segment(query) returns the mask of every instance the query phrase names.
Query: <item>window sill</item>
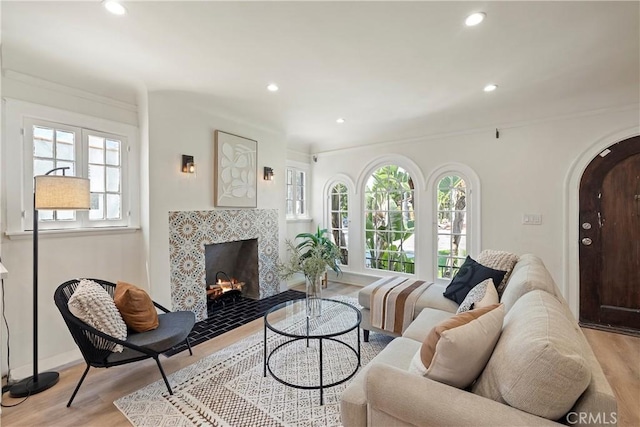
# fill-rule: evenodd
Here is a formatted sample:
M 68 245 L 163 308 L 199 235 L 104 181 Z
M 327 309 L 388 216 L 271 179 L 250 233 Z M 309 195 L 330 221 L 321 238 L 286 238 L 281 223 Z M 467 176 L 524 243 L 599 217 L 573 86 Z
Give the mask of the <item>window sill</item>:
M 373 277 L 379 277 L 377 278 L 397 276 L 401 277 L 412 278 L 416 277 L 416 273 L 408 273 L 377 269 L 366 267 L 364 267 L 364 271 L 361 275 L 367 275 Z
M 47 238 L 67 237 L 76 236 L 78 237 L 83 236 L 110 235 L 115 234 L 128 234 L 138 232 L 141 227 L 105 227 L 103 228 L 90 228 L 68 229 L 38 230 L 38 239 Z M 32 239 L 33 231 L 8 231 L 4 234 L 11 240 L 19 240 Z
M 294 217 L 288 217 L 290 218 L 286 218 L 287 223 L 309 223 L 313 221 L 313 218 L 309 217 L 302 217 L 298 218 Z
M 5 279 L 3 278 L 7 277 L 8 273 L 7 269 L 0 262 L 0 278 Z

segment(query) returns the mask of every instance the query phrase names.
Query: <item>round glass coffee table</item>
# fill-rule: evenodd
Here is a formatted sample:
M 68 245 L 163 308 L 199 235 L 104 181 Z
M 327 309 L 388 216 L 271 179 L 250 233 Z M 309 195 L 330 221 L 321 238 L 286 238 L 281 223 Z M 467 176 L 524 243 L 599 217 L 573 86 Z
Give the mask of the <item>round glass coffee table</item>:
M 320 393 L 320 405 L 324 404 L 324 389 L 344 383 L 355 375 L 361 365 L 360 334 L 361 313 L 356 307 L 341 301 L 329 299 L 321 299 L 321 315 L 316 317 L 307 317 L 305 309 L 307 299 L 299 299 L 278 304 L 267 311 L 264 317 L 264 359 L 263 376 L 267 377 L 267 370 L 275 380 L 287 386 L 302 389 L 318 389 Z M 275 333 L 268 336 L 268 331 Z M 355 336 L 349 332 L 355 331 Z

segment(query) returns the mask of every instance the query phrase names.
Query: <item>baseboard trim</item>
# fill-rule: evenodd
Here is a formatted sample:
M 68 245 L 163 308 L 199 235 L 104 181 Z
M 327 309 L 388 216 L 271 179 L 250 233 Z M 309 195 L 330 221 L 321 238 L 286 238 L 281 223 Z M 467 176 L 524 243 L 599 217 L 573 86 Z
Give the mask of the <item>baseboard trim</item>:
M 39 360 L 38 364 L 39 366 L 39 372 L 42 372 L 54 370 L 59 370 L 82 361 L 82 355 L 78 349 L 77 349 L 48 358 Z M 33 366 L 31 363 L 11 370 L 11 381 L 16 381 L 33 375 Z
M 580 321 L 579 324 L 581 327 L 615 333 L 637 337 L 640 337 L 640 330 L 631 329 L 631 328 L 616 327 L 608 325 L 602 325 L 588 322 L 584 322 Z
M 328 281 L 331 283 L 338 283 L 347 285 L 351 285 L 359 287 L 364 287 L 380 279 L 382 277 L 363 273 L 344 271 L 338 275 L 331 271 L 329 271 L 327 275 Z M 306 283 L 303 275 L 296 275 L 288 280 L 286 283 L 286 288 L 291 289 Z

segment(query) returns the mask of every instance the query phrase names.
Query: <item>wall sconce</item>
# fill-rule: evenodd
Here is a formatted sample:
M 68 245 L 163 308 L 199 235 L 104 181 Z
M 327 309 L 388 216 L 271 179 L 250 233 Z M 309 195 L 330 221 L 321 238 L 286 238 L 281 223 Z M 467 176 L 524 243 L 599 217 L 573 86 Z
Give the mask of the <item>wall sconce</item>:
M 264 180 L 268 181 L 272 181 L 273 180 L 274 172 L 272 168 L 268 167 L 264 167 Z
M 195 168 L 194 157 L 192 156 L 186 155 L 182 155 L 182 167 L 181 169 L 183 173 L 195 173 Z

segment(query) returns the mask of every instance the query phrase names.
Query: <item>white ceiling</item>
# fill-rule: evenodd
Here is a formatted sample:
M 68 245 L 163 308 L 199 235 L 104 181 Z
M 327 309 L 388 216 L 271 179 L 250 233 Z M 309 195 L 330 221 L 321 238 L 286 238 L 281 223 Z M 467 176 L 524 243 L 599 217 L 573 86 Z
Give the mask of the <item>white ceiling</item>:
M 310 150 L 318 152 L 339 148 L 448 132 L 483 128 L 640 103 L 640 2 L 178 2 L 124 2 L 129 14 L 119 17 L 107 13 L 98 2 L 2 2 L 2 35 L 3 67 L 134 103 L 137 90 L 175 90 L 195 93 L 212 110 L 285 133 L 290 145 L 311 144 Z M 487 13 L 486 21 L 475 28 L 464 27 L 464 17 L 477 10 Z M 481 88 L 493 81 L 500 86 L 494 93 L 484 93 Z M 281 86 L 276 94 L 265 90 L 271 81 Z M 343 125 L 335 124 L 338 116 L 347 119 Z

